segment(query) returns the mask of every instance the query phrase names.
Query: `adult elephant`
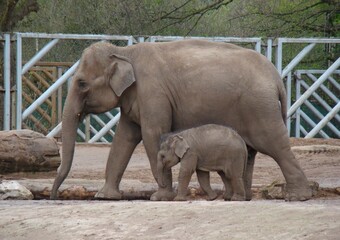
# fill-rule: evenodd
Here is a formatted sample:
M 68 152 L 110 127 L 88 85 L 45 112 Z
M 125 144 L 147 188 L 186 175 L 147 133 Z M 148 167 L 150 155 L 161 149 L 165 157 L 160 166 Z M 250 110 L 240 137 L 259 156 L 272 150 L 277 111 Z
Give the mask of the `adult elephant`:
M 274 66 L 263 56 L 255 51 L 224 43 L 216 43 L 199 40 L 187 40 L 167 43 L 143 43 L 126 47 L 118 47 L 106 42 L 94 43 L 83 52 L 79 66 L 75 74 L 67 97 L 63 114 L 62 137 L 62 160 L 52 189 L 51 198 L 55 200 L 59 187 L 68 174 L 72 163 L 78 124 L 86 114 L 104 112 L 116 107 L 121 107 L 121 116 L 107 161 L 105 185 L 95 196 L 99 199 L 121 199 L 119 184 L 135 147 L 142 139 L 149 159 L 153 175 L 157 181 L 157 155 L 161 134 L 176 130 L 189 128 L 204 124 L 212 123 L 231 126 L 242 136 L 248 147 L 247 177 L 245 182 L 246 198 L 251 200 L 251 185 L 255 154 L 259 152 L 269 155 L 279 164 L 287 183 L 287 200 L 308 200 L 311 196 L 311 190 L 304 174 L 290 148 L 288 133 L 285 126 L 286 116 L 286 97 L 283 84 Z M 161 187 L 151 196 L 151 200 L 170 200 L 175 196 L 172 190 L 172 178 L 170 169 L 165 178 L 165 188 Z

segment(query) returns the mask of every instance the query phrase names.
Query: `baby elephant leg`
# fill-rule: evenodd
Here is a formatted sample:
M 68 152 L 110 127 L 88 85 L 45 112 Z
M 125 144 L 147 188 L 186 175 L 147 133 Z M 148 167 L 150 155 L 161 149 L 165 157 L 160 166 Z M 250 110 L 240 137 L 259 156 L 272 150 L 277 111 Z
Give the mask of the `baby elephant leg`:
M 183 161 L 181 164 L 178 181 L 178 188 L 176 198 L 175 196 L 174 201 L 185 201 L 187 200 L 188 186 L 192 175 L 194 171 L 190 169 L 188 171 L 188 169 L 185 165 L 186 162 Z
M 217 198 L 217 194 L 212 190 L 210 183 L 210 175 L 208 171 L 206 171 L 196 170 L 198 181 L 200 185 L 203 190 L 208 196 L 208 200 L 213 200 Z
M 244 185 L 244 179 L 241 177 L 236 177 L 232 176 L 231 181 L 232 188 L 233 190 L 233 194 L 231 200 L 232 201 L 245 201 L 246 199 L 246 197 Z
M 230 201 L 233 195 L 233 192 L 231 183 L 230 179 L 227 179 L 224 172 L 223 171 L 219 171 L 218 173 L 220 176 L 224 184 L 225 188 L 225 192 L 223 196 L 224 200 L 226 201 Z

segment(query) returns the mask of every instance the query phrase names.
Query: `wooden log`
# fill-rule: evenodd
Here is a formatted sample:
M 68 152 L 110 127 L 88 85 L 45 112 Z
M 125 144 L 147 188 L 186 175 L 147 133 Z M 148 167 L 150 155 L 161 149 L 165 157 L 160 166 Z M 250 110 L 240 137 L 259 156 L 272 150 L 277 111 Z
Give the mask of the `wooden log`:
M 60 164 L 60 159 L 59 148 L 56 142 L 53 138 L 48 138 L 41 134 L 30 130 L 14 130 L 10 131 L 0 131 L 0 174 L 15 172 L 36 172 L 56 170 Z

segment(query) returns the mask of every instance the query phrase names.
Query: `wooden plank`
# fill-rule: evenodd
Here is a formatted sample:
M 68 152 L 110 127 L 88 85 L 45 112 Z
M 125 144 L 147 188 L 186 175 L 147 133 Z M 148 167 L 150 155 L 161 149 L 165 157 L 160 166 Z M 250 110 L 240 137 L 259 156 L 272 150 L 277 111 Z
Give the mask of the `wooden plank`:
M 36 111 L 38 111 L 42 116 L 43 117 L 51 124 L 51 120 L 52 122 L 51 118 L 47 112 L 40 107 L 38 107 Z M 23 92 L 23 96 L 25 100 L 31 104 L 31 103 L 35 101 L 30 97 L 30 96 Z
M 30 74 L 36 79 L 45 87 L 44 91 L 50 87 L 50 84 L 41 76 L 35 71 L 29 71 Z
M 38 62 L 34 65 L 36 66 L 51 67 L 70 67 L 75 63 L 73 62 Z M 23 61 L 23 64 L 27 63 L 27 61 Z
M 31 81 L 24 76 L 22 78 L 24 83 L 27 84 L 28 87 L 32 90 L 38 95 L 40 95 L 43 93 L 32 83 L 31 82 Z M 47 99 L 45 102 L 51 107 L 52 107 L 52 105 L 51 101 Z
M 41 124 L 41 122 L 32 115 L 30 115 L 29 114 L 28 119 L 32 121 L 37 129 L 39 129 L 39 132 L 43 133 L 45 136 L 48 132 L 48 129 L 43 126 L 43 124 Z
M 23 76 L 23 81 L 27 88 L 26 91 L 32 91 L 32 95 L 29 97 L 29 93 L 23 94 L 25 100 L 31 104 L 35 101 L 31 97 L 33 94 L 40 95 L 47 89 L 55 82 L 59 75 L 62 75 L 63 69 L 70 67 L 75 63 L 71 62 L 62 63 L 56 62 L 37 62 L 34 67 L 29 70 L 29 73 L 32 78 L 28 78 L 28 76 Z M 38 107 L 36 111 L 47 121 L 51 124 L 51 128 L 61 120 L 62 110 L 62 86 L 57 92 L 52 94 L 50 98 L 45 101 L 46 104 L 48 104 L 48 110 Z
M 51 80 L 51 83 L 54 83 L 56 80 L 56 73 L 55 69 L 51 71 L 46 70 L 42 70 L 42 71 L 46 76 L 47 78 Z

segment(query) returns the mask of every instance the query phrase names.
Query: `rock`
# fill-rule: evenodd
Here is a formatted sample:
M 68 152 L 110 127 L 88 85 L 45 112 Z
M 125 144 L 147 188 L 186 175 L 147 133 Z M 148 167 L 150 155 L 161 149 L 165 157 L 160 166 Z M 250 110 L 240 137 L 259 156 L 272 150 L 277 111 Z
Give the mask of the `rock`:
M 261 190 L 262 194 L 262 197 L 265 199 L 284 199 L 284 183 L 279 183 L 278 181 L 274 181 L 273 183 L 268 186 L 267 186 Z
M 15 181 L 1 181 L 0 186 L 0 199 L 3 200 L 7 200 L 11 199 L 16 200 L 31 200 L 33 199 L 33 195 L 28 189 L 17 182 Z
M 274 181 L 273 183 L 268 186 L 267 186 L 261 190 L 262 194 L 262 197 L 265 199 L 284 199 L 284 197 L 286 194 L 286 183 L 281 183 L 277 181 Z M 312 190 L 312 196 L 316 196 L 318 192 L 319 188 L 319 184 L 317 182 L 311 181 L 308 183 Z
M 336 194 L 340 195 L 340 187 L 336 187 L 338 188 L 334 188 L 336 189 L 334 190 Z
M 311 186 L 312 192 L 312 196 L 316 196 L 319 190 L 319 185 L 318 183 L 314 181 L 310 181 L 309 184 L 310 188 Z
M 0 174 L 23 171 L 26 172 L 30 172 L 49 171 L 56 170 L 60 164 L 60 159 L 59 148 L 56 142 L 53 138 L 48 138 L 41 134 L 30 130 L 14 130 L 10 131 L 0 131 Z

